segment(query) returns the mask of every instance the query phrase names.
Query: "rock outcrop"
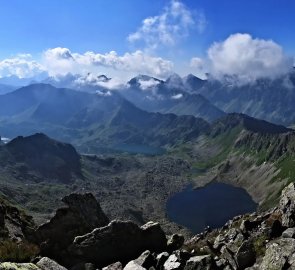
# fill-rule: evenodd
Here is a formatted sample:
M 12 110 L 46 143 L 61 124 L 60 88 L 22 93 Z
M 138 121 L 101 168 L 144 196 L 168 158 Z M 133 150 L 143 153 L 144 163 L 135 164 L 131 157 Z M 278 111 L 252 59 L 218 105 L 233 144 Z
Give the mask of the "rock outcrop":
M 36 264 L 30 263 L 14 263 L 8 262 L 0 263 L 0 270 L 67 270 L 66 268 L 60 265 L 54 261 L 46 257 L 42 257 Z
M 143 251 L 148 250 L 155 252 L 159 252 L 165 250 L 167 246 L 167 242 L 165 234 L 158 223 L 150 222 L 140 227 L 131 221 L 117 221 L 113 221 L 107 226 L 95 229 L 91 232 L 82 236 L 77 236 L 74 241 L 70 249 L 73 256 L 77 257 L 100 266 L 104 266 L 118 261 L 125 263 L 139 256 Z
M 63 198 L 62 201 L 68 206 L 57 210 L 55 215 L 49 222 L 42 225 L 36 230 L 35 240 L 40 246 L 42 255 L 55 259 L 60 262 L 70 261 L 69 255 L 67 250 L 76 236 L 85 234 L 96 228 L 104 226 L 110 222 L 101 209 L 100 205 L 92 194 L 89 193 L 85 194 L 72 194 Z
M 54 261 L 47 257 L 44 257 L 40 259 L 36 264 L 37 266 L 43 270 L 67 270 L 66 268 L 60 265 Z
M 48 254 L 48 258 L 35 259 L 33 263 L 18 264 L 14 263 L 0 263 L 0 269 L 46 270 L 90 270 L 94 269 L 115 270 L 222 270 L 290 270 L 295 269 L 295 185 L 292 183 L 283 190 L 278 206 L 265 212 L 248 214 L 236 217 L 229 221 L 220 229 L 206 230 L 183 243 L 183 237 L 178 234 L 173 235 L 168 239 L 158 223 L 149 222 L 140 227 L 130 221 L 120 221 L 116 220 L 109 223 L 107 218 L 102 211 L 98 203 L 91 194 L 71 194 L 62 200 L 69 206 L 58 210 L 52 220 L 38 228 L 36 232 L 36 238 L 39 242 L 42 256 Z
M 288 227 L 294 227 L 295 225 L 295 184 L 291 183 L 290 185 L 285 188 L 282 192 L 281 198 L 279 206 L 282 214 L 282 225 Z
M 0 239 L 5 239 L 9 238 L 11 240 L 16 241 L 20 241 L 26 238 L 30 238 L 31 237 L 35 227 L 32 217 L 28 216 L 23 212 L 6 201 L 0 198 Z

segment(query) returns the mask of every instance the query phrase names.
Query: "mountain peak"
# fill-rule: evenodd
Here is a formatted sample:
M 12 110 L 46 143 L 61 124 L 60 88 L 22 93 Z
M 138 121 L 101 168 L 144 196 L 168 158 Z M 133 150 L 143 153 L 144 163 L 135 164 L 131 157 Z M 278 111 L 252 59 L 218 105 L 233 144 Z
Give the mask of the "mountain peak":
M 111 80 L 112 79 L 106 76 L 107 75 L 101 74 L 103 75 L 98 75 L 97 78 L 98 81 L 103 82 L 107 82 Z
M 167 78 L 166 83 L 168 84 L 177 85 L 181 85 L 183 84 L 183 80 L 182 79 L 177 73 L 174 73 L 172 74 Z
M 138 87 L 142 89 L 143 90 L 148 89 L 146 88 L 152 87 L 159 84 L 163 83 L 163 81 L 154 77 L 153 77 L 146 75 L 139 75 L 129 80 L 128 85 L 134 87 Z
M 183 78 L 184 84 L 186 89 L 193 93 L 194 92 L 203 86 L 206 82 L 206 80 L 201 79 L 198 77 L 192 74 L 188 74 L 187 76 Z
M 27 165 L 28 168 L 31 168 L 43 177 L 50 179 L 56 179 L 64 183 L 71 182 L 73 175 L 80 175 L 80 157 L 73 146 L 69 144 L 60 142 L 50 138 L 42 133 L 37 133 L 28 137 L 19 136 L 7 143 L 4 147 L 10 154 L 10 158 L 16 162 L 20 162 Z

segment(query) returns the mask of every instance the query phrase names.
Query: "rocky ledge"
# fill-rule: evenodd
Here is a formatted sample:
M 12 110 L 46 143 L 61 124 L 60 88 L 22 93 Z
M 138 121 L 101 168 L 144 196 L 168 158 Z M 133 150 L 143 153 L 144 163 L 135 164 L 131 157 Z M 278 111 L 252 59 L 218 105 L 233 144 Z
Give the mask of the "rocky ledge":
M 109 222 L 94 197 L 90 194 L 72 194 L 63 199 L 67 207 L 57 210 L 56 215 L 47 223 L 36 229 L 30 240 L 40 247 L 40 252 L 30 262 L 16 263 L 6 262 L 0 263 L 0 269 L 47 270 L 55 269 L 60 270 L 90 270 L 94 269 L 113 270 L 142 270 L 146 269 L 153 270 L 186 270 L 197 269 L 216 270 L 220 269 L 279 270 L 295 269 L 295 184 L 293 182 L 283 190 L 278 206 L 266 212 L 250 214 L 236 217 L 225 224 L 222 228 L 213 230 L 208 228 L 203 232 L 184 242 L 184 237 L 178 234 L 167 237 L 158 223 L 150 222 L 140 227 L 130 221 L 121 221 L 117 220 Z

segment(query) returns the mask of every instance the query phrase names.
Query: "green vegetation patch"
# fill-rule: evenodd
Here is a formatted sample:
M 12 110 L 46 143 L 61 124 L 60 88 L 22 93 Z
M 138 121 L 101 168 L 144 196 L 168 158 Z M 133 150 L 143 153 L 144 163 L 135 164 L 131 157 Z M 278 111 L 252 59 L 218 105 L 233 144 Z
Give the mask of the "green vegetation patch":
M 19 263 L 23 262 L 27 262 L 30 261 L 39 254 L 39 250 L 38 246 L 35 245 L 30 243 L 25 242 L 17 243 L 10 240 L 0 241 L 0 260 L 3 261 L 19 262 Z M 21 268 L 15 268 L 18 269 L 23 269 Z M 10 269 L 12 268 L 7 268 Z

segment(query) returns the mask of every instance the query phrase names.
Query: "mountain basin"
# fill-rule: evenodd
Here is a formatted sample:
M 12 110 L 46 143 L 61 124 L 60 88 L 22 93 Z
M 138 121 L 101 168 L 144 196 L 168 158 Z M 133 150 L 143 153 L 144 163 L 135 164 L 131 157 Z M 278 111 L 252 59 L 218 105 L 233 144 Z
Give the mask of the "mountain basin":
M 126 152 L 131 154 L 135 154 L 152 155 L 161 155 L 165 153 L 165 149 L 159 147 L 155 147 L 147 145 L 137 144 L 119 144 L 115 146 L 114 145 L 114 149 L 121 152 Z
M 227 221 L 236 216 L 256 211 L 257 207 L 257 203 L 254 202 L 249 194 L 243 189 L 228 184 L 216 182 L 212 182 L 202 188 L 194 189 L 192 185 L 187 186 L 184 190 L 172 196 L 167 202 L 166 207 L 168 218 L 172 221 L 189 229 L 193 233 L 197 234 L 204 230 L 208 226 L 215 228 L 222 227 Z

